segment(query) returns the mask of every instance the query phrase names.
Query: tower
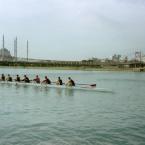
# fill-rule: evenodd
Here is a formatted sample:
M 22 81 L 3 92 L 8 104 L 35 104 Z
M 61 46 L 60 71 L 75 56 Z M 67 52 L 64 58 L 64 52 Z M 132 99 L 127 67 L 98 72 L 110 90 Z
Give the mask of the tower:
M 1 51 L 2 60 L 4 60 L 5 54 L 4 52 L 5 48 L 4 50 L 5 46 L 4 34 L 3 33 L 2 42 L 2 53 Z
M 4 49 L 5 48 L 5 44 L 4 35 L 3 33 L 3 44 L 2 48 Z
M 136 51 L 135 54 L 135 60 L 142 62 L 141 61 L 141 56 L 142 58 L 141 51 Z
M 0 50 L 0 60 L 4 61 L 8 61 L 12 60 L 12 58 L 11 54 L 9 50 L 5 48 L 5 38 L 3 33 L 2 38 L 2 48 Z
M 15 45 L 16 49 L 15 47 L 16 51 L 15 49 L 16 53 L 16 61 L 17 59 L 17 36 L 15 41 L 16 45 L 15 43 L 16 47 Z
M 14 56 L 16 62 L 17 60 L 17 36 L 14 40 Z
M 28 46 L 29 48 L 28 39 L 27 41 L 27 62 L 28 60 Z

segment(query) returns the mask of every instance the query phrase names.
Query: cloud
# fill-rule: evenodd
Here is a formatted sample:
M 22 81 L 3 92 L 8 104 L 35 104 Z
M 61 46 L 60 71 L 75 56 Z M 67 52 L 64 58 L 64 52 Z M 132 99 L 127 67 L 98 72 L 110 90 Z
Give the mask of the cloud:
M 138 4 L 141 5 L 139 4 L 144 5 L 145 3 L 145 1 L 143 0 L 117 0 L 117 1 L 125 3 L 136 4 Z
M 122 47 L 128 48 L 135 47 L 143 47 L 143 41 L 145 37 L 143 32 L 145 31 L 145 26 L 144 28 L 145 21 L 144 0 L 100 0 L 50 0 L 6 0 L 4 1 L 0 0 L 0 31 L 5 33 L 12 39 L 15 35 L 19 35 L 23 39 L 19 38 L 19 44 L 24 49 L 26 44 L 22 43 L 25 39 L 29 39 L 31 43 L 31 47 L 36 49 L 31 50 L 33 57 L 42 56 L 48 57 L 58 58 L 56 51 L 57 52 L 64 52 L 64 54 L 58 56 L 61 57 L 69 58 L 70 56 L 68 52 L 71 50 L 77 50 L 72 52 L 72 58 L 80 56 L 80 58 L 88 56 L 95 55 L 103 56 L 103 54 L 109 54 L 116 53 L 113 51 L 122 51 Z M 19 51 L 23 55 L 23 49 Z M 14 44 L 10 44 L 9 47 L 10 47 Z

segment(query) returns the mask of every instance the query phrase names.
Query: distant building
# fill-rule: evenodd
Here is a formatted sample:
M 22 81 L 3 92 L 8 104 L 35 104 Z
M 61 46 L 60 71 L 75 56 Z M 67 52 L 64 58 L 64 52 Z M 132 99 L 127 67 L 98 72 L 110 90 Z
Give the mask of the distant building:
M 145 55 L 143 55 L 141 59 L 143 63 L 144 61 L 145 63 Z
M 3 49 L 0 49 L 0 60 L 3 61 L 7 61 L 12 60 L 12 57 L 9 50 L 5 48 L 1 48 Z
M 8 61 L 12 60 L 12 57 L 9 50 L 5 48 L 5 43 L 4 36 L 3 34 L 2 43 L 2 48 L 0 50 L 0 61 Z
M 122 55 L 116 55 L 116 54 L 112 56 L 112 61 L 116 62 L 120 62 L 121 56 Z
M 141 51 L 137 51 L 136 53 L 135 51 L 135 61 L 141 62 L 145 62 L 145 56 Z
M 97 63 L 101 62 L 100 59 L 93 57 L 92 58 L 87 60 L 88 62 Z
M 128 62 L 128 57 L 126 56 L 125 55 L 124 62 Z

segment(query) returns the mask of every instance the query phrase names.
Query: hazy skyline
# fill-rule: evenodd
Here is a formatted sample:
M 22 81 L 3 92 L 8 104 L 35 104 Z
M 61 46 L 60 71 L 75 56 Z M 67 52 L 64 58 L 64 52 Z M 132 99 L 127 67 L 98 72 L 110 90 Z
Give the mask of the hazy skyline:
M 4 1 L 0 0 L 0 36 L 1 40 L 4 33 L 5 37 L 5 47 L 9 49 L 13 56 L 13 49 L 14 45 L 13 42 L 15 37 L 18 36 L 18 56 L 22 57 L 26 57 L 26 41 L 29 40 L 29 57 L 34 58 L 52 59 L 61 60 L 79 60 L 86 59 L 91 57 L 95 57 L 100 58 L 110 57 L 114 54 L 131 55 L 136 50 L 140 50 L 145 52 L 145 0 L 20 0 L 6 0 Z M 0 46 L 2 47 L 2 41 L 0 42 Z

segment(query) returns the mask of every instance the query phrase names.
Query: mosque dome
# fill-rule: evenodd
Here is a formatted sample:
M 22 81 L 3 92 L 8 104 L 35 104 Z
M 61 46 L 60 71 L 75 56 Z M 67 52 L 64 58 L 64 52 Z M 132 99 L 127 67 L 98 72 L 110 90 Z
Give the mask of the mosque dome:
M 1 48 L 3 49 L 0 49 L 0 60 L 8 60 L 12 58 L 12 57 L 9 50 L 5 48 Z

